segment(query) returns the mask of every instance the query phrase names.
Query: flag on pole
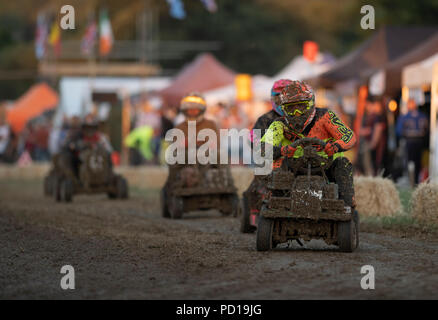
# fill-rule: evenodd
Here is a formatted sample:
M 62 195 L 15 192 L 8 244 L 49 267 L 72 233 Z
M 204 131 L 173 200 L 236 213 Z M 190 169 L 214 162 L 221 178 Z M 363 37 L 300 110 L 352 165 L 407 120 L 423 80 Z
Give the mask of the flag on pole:
M 52 46 L 56 57 L 59 57 L 61 53 L 61 32 L 59 24 L 56 18 L 55 18 L 52 24 L 50 33 L 49 38 L 49 42 Z
M 201 0 L 201 1 L 206 9 L 210 12 L 213 13 L 217 11 L 217 5 L 215 1 L 216 0 Z
M 180 20 L 185 18 L 186 17 L 186 13 L 185 11 L 183 2 L 180 0 L 167 0 L 168 3 L 170 7 L 170 14 L 173 18 L 178 19 Z
M 113 35 L 112 29 L 107 10 L 102 10 L 100 14 L 99 29 L 100 35 L 99 48 L 99 52 L 101 56 L 105 56 L 109 54 L 112 48 L 114 40 Z
M 46 52 L 46 47 L 48 35 L 48 27 L 46 18 L 44 14 L 40 13 L 37 18 L 36 32 L 35 37 L 35 54 L 37 59 L 41 59 L 45 56 Z
M 97 26 L 96 22 L 94 18 L 92 18 L 89 22 L 84 35 L 82 39 L 81 46 L 81 50 L 84 55 L 91 55 L 93 51 L 93 49 L 95 45 L 97 34 Z

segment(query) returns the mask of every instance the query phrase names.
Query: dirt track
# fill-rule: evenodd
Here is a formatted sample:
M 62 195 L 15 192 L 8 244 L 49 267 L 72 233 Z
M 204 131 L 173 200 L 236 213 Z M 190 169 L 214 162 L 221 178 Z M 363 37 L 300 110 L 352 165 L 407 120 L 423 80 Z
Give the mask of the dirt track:
M 319 242 L 312 242 L 304 249 L 296 246 L 263 253 L 255 252 L 255 236 L 239 234 L 239 221 L 234 218 L 223 218 L 217 212 L 192 213 L 179 222 L 160 218 L 158 191 L 134 191 L 130 201 L 110 201 L 104 196 L 76 197 L 73 204 L 61 204 L 41 197 L 41 181 L 2 181 L 0 186 L 0 298 L 79 298 L 212 299 L 279 299 L 328 298 L 340 299 L 351 298 L 379 299 L 384 298 L 415 298 L 438 299 L 438 238 L 425 241 L 362 232 L 360 249 L 352 254 L 341 253 Z M 367 264 L 373 265 L 376 273 L 376 289 L 364 291 L 360 287 L 360 267 Z M 60 288 L 61 266 L 71 264 L 76 272 L 76 290 L 65 291 Z

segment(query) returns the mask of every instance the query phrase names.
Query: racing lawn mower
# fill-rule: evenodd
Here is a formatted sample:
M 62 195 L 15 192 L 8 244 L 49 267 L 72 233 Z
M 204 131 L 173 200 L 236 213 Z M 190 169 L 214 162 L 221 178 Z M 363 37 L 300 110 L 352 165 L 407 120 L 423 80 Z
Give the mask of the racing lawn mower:
M 110 199 L 124 199 L 128 198 L 128 185 L 126 179 L 119 175 L 114 173 L 110 162 L 111 160 L 106 151 L 103 147 L 99 146 L 84 145 L 79 148 L 79 163 L 72 168 L 71 160 L 69 156 L 62 153 L 54 157 L 52 168 L 44 180 L 44 194 L 47 196 L 53 196 L 56 201 L 71 202 L 74 194 L 89 194 L 106 193 Z
M 240 206 L 239 200 L 229 166 L 223 165 L 214 165 L 208 164 L 204 165 L 198 164 L 192 165 L 181 165 L 176 169 L 171 169 L 176 173 L 163 188 L 161 192 L 161 199 L 162 217 L 167 218 L 178 219 L 182 218 L 183 214 L 191 211 L 202 210 L 217 209 L 225 216 L 231 215 L 237 217 Z
M 295 240 L 302 246 L 301 240 L 322 239 L 328 244 L 337 245 L 342 252 L 353 252 L 359 245 L 359 217 L 357 212 L 352 212 L 352 207 L 344 205 L 344 200 L 338 198 L 338 185 L 328 180 L 325 172 L 331 165 L 333 161 L 333 156 L 329 157 L 318 154 L 317 149 L 323 150 L 326 143 L 318 138 L 301 138 L 290 145 L 295 148 L 301 146 L 303 153 L 302 157 L 296 158 L 284 158 L 281 167 L 275 170 L 268 176 L 267 193 L 257 219 L 257 226 L 256 247 L 258 251 L 268 251 L 280 244 Z

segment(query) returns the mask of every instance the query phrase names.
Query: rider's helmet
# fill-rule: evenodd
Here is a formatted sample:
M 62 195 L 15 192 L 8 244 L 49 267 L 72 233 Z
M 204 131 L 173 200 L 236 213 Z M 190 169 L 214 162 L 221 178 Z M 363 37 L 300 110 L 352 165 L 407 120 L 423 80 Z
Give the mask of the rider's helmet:
M 206 108 L 206 102 L 204 98 L 198 93 L 192 93 L 186 96 L 181 100 L 180 107 L 181 112 L 190 120 L 198 120 L 202 119 L 204 112 L 205 114 Z
M 273 110 L 281 116 L 284 116 L 283 112 L 281 108 L 281 104 L 279 99 L 282 91 L 286 86 L 292 83 L 292 80 L 286 79 L 280 79 L 275 82 L 271 90 L 271 102 Z
M 315 98 L 313 90 L 310 86 L 303 82 L 299 81 L 292 81 L 292 83 L 286 86 L 282 91 L 280 95 L 280 100 L 281 108 L 284 114 L 284 118 L 288 126 L 295 132 L 302 132 L 311 121 L 312 121 L 315 114 Z

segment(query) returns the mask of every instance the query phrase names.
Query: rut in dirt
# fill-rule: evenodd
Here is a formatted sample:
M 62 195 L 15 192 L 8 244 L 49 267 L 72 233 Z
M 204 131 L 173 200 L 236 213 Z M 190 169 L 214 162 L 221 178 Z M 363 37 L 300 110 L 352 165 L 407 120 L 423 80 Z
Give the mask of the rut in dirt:
M 189 213 L 179 221 L 160 218 L 159 190 L 138 191 L 127 201 L 109 201 L 105 196 L 77 197 L 72 204 L 57 204 L 35 192 L 38 184 L 7 183 L 0 182 L 2 190 L 0 216 L 0 288 L 0 298 L 77 298 L 214 299 L 287 299 L 320 298 L 324 299 L 371 298 L 375 299 L 386 298 L 438 298 L 438 244 L 437 240 L 423 241 L 370 233 L 361 233 L 361 246 L 355 253 L 341 253 L 319 241 L 312 241 L 303 248 L 296 244 L 262 253 L 255 251 L 255 235 L 239 233 L 239 219 L 223 216 L 215 211 Z M 60 289 L 60 267 L 68 263 L 75 267 L 77 282 L 76 289 L 70 293 Z M 363 265 L 373 265 L 376 275 L 376 290 L 363 290 L 360 286 L 361 275 L 360 270 Z

